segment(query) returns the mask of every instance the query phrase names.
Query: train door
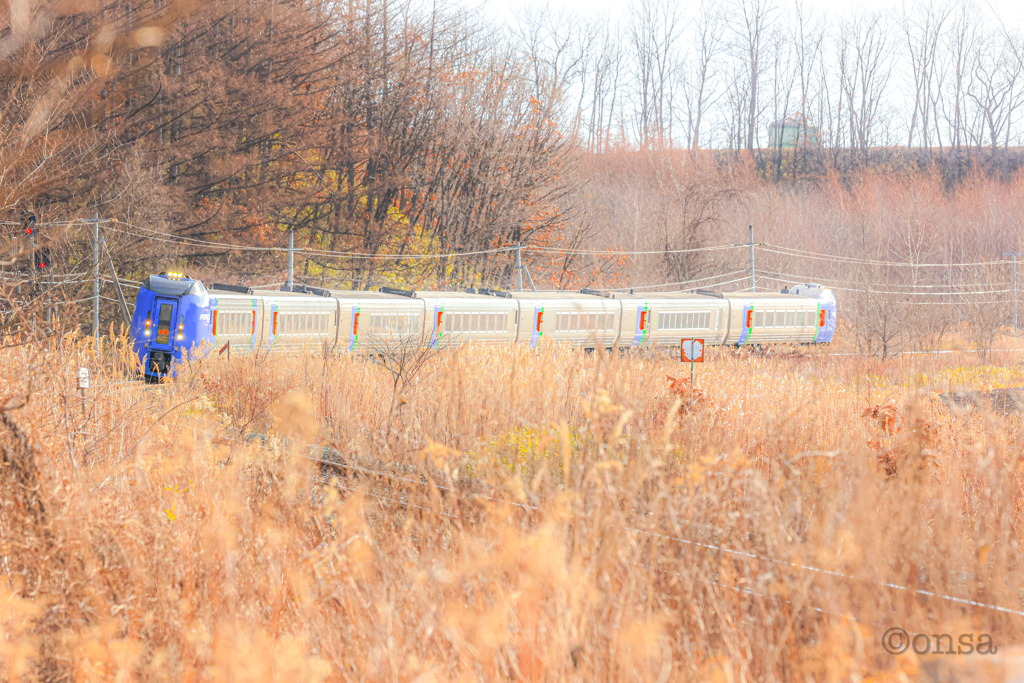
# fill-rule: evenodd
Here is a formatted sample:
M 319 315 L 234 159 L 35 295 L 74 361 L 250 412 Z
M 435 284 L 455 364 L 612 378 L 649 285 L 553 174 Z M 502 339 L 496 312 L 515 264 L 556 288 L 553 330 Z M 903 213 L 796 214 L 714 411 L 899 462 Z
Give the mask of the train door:
M 175 339 L 180 334 L 183 323 L 178 317 L 178 301 L 174 299 L 156 297 L 151 311 L 146 320 L 147 331 L 152 330 L 147 365 L 147 373 L 157 375 L 165 375 L 169 372 L 175 346 Z

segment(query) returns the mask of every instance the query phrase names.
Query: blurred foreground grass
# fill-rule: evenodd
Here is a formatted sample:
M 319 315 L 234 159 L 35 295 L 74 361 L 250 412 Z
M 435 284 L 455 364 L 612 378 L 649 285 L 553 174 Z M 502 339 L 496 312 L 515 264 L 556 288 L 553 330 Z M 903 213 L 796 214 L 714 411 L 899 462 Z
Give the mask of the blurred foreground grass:
M 384 681 L 525 680 L 789 681 L 906 680 L 928 669 L 929 657 L 887 654 L 880 638 L 892 626 L 914 633 L 988 633 L 1004 651 L 1022 640 L 1024 583 L 1019 546 L 1024 503 L 1020 417 L 950 410 L 937 398 L 940 392 L 1011 385 L 1020 377 L 1019 358 L 999 351 L 982 367 L 973 354 L 904 357 L 888 361 L 820 353 L 762 358 L 716 350 L 699 370 L 693 410 L 686 380 L 671 388 L 668 376 L 688 378 L 689 368 L 666 356 L 586 355 L 568 348 L 466 348 L 438 353 L 400 378 L 363 359 L 309 353 L 303 356 L 200 361 L 161 387 L 125 381 L 123 347 L 96 359 L 89 344 L 68 341 L 59 349 L 8 348 L 0 353 L 2 476 L 0 523 L 0 660 L 9 680 L 359 680 Z M 93 367 L 93 384 L 82 401 L 74 377 L 79 366 Z M 928 592 L 1003 607 L 1003 611 L 932 596 Z

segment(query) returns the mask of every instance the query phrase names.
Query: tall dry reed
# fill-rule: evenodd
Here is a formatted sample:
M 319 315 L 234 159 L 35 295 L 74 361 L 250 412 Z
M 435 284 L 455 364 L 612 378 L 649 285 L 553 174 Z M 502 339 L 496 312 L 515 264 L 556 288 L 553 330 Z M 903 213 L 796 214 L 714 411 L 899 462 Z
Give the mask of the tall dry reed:
M 91 343 L 69 340 L 50 350 L 28 346 L 0 351 L 1 474 L 0 657 L 9 680 L 624 680 L 821 681 L 914 676 L 928 659 L 884 652 L 881 634 L 894 625 L 913 633 L 989 633 L 1002 649 L 1020 641 L 1024 617 L 942 596 L 1024 611 L 1020 548 L 1022 450 L 1019 417 L 946 406 L 940 392 L 1021 384 L 1019 365 L 981 366 L 973 356 L 945 355 L 886 361 L 814 353 L 766 358 L 716 351 L 700 370 L 692 410 L 688 385 L 665 380 L 689 372 L 669 356 L 587 355 L 569 348 L 465 348 L 438 353 L 399 381 L 370 359 L 318 354 L 193 362 L 173 381 L 156 387 L 126 380 L 124 346 L 95 353 Z M 92 366 L 93 384 L 82 399 L 74 380 L 78 366 Z

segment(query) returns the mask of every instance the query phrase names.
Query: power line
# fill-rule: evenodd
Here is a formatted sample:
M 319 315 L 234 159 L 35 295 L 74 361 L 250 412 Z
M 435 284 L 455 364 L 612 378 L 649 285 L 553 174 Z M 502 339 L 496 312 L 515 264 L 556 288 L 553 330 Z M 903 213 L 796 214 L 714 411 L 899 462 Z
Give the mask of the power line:
M 717 251 L 749 246 L 745 244 L 734 244 L 685 249 L 641 251 L 594 250 L 576 249 L 560 249 L 551 247 L 525 246 L 522 249 L 542 253 L 550 253 L 584 255 L 615 256 L 658 255 L 692 253 Z
M 352 258 L 396 260 L 421 259 L 426 260 L 502 253 L 515 251 L 518 247 L 509 246 L 470 252 L 458 252 L 443 254 L 371 254 L 347 251 L 338 251 L 304 248 L 294 249 L 296 253 Z M 553 247 L 523 246 L 523 250 L 547 254 L 595 255 L 612 257 L 619 256 L 654 255 L 664 255 L 720 251 L 749 246 L 745 244 L 730 244 L 686 249 L 643 251 L 592 250 L 580 249 L 561 249 Z M 263 247 L 248 245 L 237 245 L 177 235 L 122 222 L 115 221 L 120 225 L 148 233 L 156 237 L 149 238 L 165 242 L 248 251 L 273 252 L 289 253 L 288 247 Z M 112 228 L 124 234 L 132 234 L 128 231 Z
M 931 268 L 965 267 L 972 266 L 1006 265 L 1011 262 L 1007 260 L 1002 260 L 975 262 L 951 263 L 925 263 L 897 262 L 867 259 L 859 259 L 837 255 L 824 254 L 769 244 L 763 244 L 756 247 L 767 252 L 790 256 L 835 262 L 851 263 L 892 267 Z
M 301 248 L 294 251 L 298 253 L 319 256 L 330 256 L 348 258 L 374 260 L 437 260 L 441 259 L 499 253 L 511 251 L 516 247 L 502 247 L 493 249 L 470 252 L 465 252 L 441 254 L 373 254 Z M 169 243 L 222 248 L 232 250 L 288 253 L 288 247 L 263 247 L 248 245 L 238 245 L 180 236 L 126 223 L 119 224 L 151 234 L 156 236 L 147 238 Z M 132 234 L 129 231 L 113 228 L 123 234 Z
M 712 277 L 678 282 L 629 287 L 611 288 L 604 288 L 608 291 L 614 291 L 618 292 L 628 290 L 651 289 L 663 287 L 680 287 L 686 285 L 702 283 L 706 283 L 701 286 L 712 287 L 722 286 L 738 282 L 747 280 L 746 276 L 724 282 L 705 282 L 707 281 L 739 274 L 747 272 L 744 270 L 740 270 Z
M 830 289 L 841 291 L 851 291 L 878 294 L 885 294 L 911 296 L 945 296 L 949 297 L 982 294 L 995 294 L 1012 292 L 1012 289 L 998 289 L 965 291 L 925 292 L 882 290 L 875 289 L 834 286 L 830 285 Z M 773 273 L 769 271 L 760 271 L 771 279 L 792 284 L 800 284 L 808 280 L 781 273 Z

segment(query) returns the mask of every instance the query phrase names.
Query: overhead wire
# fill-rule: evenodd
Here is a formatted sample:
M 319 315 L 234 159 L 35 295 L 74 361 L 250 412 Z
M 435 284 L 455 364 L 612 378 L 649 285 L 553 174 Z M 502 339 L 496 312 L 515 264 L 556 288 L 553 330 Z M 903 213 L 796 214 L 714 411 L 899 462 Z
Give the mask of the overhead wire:
M 1000 265 L 1011 264 L 1009 260 L 1003 259 L 991 261 L 952 263 L 924 263 L 885 261 L 872 259 L 861 259 L 832 254 L 825 254 L 776 245 L 768 243 L 754 244 L 755 249 L 765 252 L 818 260 L 826 260 L 832 262 L 854 263 L 868 265 L 876 265 L 890 267 L 937 268 Z
M 371 260 L 434 260 L 455 257 L 462 257 L 505 252 L 517 249 L 514 247 L 502 247 L 493 249 L 445 254 L 376 254 L 303 248 L 296 248 L 292 251 L 297 254 L 304 254 L 350 258 L 359 258 Z M 232 250 L 286 253 L 290 251 L 287 247 L 261 247 L 249 245 L 237 245 L 176 235 L 125 223 L 118 223 L 156 236 L 148 238 L 164 242 L 210 247 L 226 248 Z M 128 231 L 113 228 L 123 234 L 132 234 Z
M 756 273 L 765 273 L 777 275 L 783 275 L 793 278 L 795 283 L 801 284 L 811 282 L 819 282 L 826 281 L 830 283 L 861 284 L 864 280 L 849 280 L 820 275 L 811 277 L 789 273 L 782 273 L 775 271 L 760 269 Z M 956 287 L 977 287 L 1010 286 L 1012 282 L 975 283 L 959 284 L 907 284 L 886 282 L 888 283 L 878 283 L 888 287 L 907 287 L 925 289 L 934 289 Z
M 730 276 L 745 272 L 746 271 L 740 270 L 719 275 L 678 282 L 628 287 L 604 288 L 608 291 L 624 291 L 632 289 L 648 289 L 660 287 L 671 287 L 708 282 L 707 286 L 719 286 L 733 282 L 739 281 L 745 278 L 728 282 L 716 283 L 710 283 L 708 281 Z
M 513 252 L 517 250 L 548 254 L 600 255 L 609 256 L 661 255 L 720 251 L 750 246 L 746 244 L 730 244 L 684 249 L 634 251 L 567 249 L 530 245 L 497 247 L 492 249 L 441 254 L 371 254 L 347 251 L 335 251 L 303 247 L 295 248 L 293 253 L 351 258 L 404 260 L 409 259 L 438 259 Z M 216 247 L 247 251 L 276 252 L 289 252 L 288 247 L 260 247 L 249 245 L 237 245 L 177 235 L 127 223 L 116 221 L 117 224 L 154 235 L 151 239 L 167 242 L 200 246 Z M 114 229 L 124 234 L 131 234 L 129 231 Z
M 923 292 L 901 291 L 835 286 L 830 284 L 829 288 L 834 290 L 860 292 L 864 293 L 894 295 L 917 296 L 944 296 L 949 297 L 979 294 L 996 294 L 1013 292 L 1012 288 L 968 291 L 959 291 L 951 290 L 943 292 Z M 789 279 L 793 277 L 785 274 L 773 274 L 769 271 L 759 271 L 770 279 L 793 284 L 800 284 L 806 280 L 800 279 Z M 780 275 L 783 277 L 774 277 Z

